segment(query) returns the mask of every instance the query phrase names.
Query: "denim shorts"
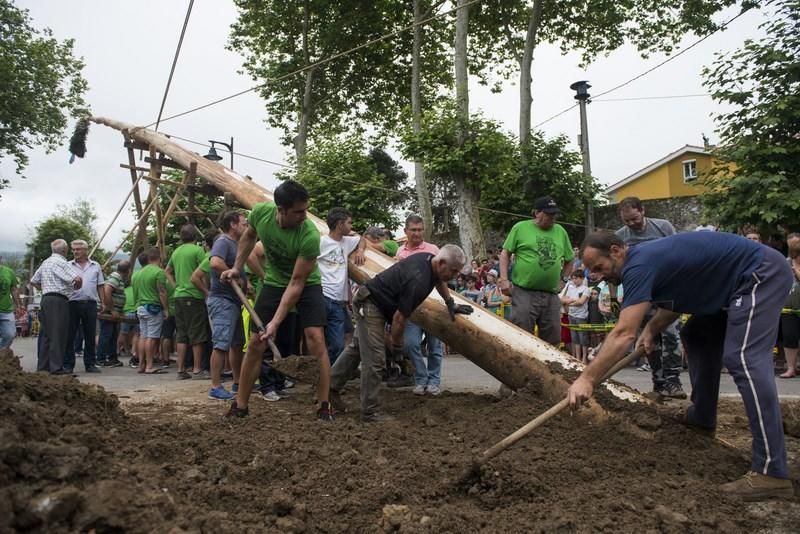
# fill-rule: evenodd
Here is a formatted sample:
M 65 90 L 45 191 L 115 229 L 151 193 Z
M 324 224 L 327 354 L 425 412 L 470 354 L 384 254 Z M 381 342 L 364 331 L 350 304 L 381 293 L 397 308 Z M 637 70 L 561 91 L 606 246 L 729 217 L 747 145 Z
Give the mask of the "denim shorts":
M 240 304 L 224 297 L 214 296 L 210 296 L 207 301 L 207 305 L 212 331 L 212 338 L 213 348 L 217 350 L 225 351 L 229 350 L 231 346 L 237 346 L 241 347 L 245 344 L 242 313 Z
M 139 325 L 140 335 L 142 338 L 153 339 L 159 339 L 161 335 L 161 331 L 164 318 L 162 313 L 151 314 L 144 306 L 139 306 L 137 310 L 137 315 L 139 319 Z
M 134 333 L 138 333 L 139 329 L 138 323 L 120 322 L 120 334 Z M 138 321 L 137 312 L 129 312 L 124 314 L 126 319 L 134 319 Z

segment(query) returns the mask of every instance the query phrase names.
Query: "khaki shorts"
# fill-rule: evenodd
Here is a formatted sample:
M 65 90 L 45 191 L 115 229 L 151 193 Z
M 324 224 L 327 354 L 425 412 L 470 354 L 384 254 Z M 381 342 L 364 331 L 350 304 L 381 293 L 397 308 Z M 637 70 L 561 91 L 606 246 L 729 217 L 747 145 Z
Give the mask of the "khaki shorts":
M 194 345 L 204 343 L 208 340 L 208 315 L 206 305 L 203 300 L 190 297 L 177 297 L 175 301 L 176 342 L 182 344 L 187 344 Z

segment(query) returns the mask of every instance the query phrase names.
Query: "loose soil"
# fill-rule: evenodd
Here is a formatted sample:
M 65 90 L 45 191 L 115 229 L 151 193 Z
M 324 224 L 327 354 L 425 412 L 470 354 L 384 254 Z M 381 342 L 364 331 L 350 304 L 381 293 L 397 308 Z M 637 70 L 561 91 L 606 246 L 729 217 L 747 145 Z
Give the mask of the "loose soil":
M 560 415 L 485 466 L 477 477 L 462 485 L 457 480 L 475 455 L 546 409 L 549 403 L 525 392 L 504 399 L 470 394 L 444 394 L 437 398 L 413 396 L 409 391 L 385 391 L 384 406 L 397 420 L 368 426 L 359 422 L 357 386 L 352 386 L 344 396 L 352 410 L 331 424 L 314 421 L 310 386 L 297 387 L 290 398 L 273 404 L 253 398 L 250 417 L 232 422 L 220 419 L 227 406 L 132 404 L 124 411 L 115 396 L 76 380 L 21 372 L 14 357 L 0 358 L 0 532 L 239 532 L 717 532 L 795 532 L 799 501 L 747 504 L 720 494 L 717 485 L 743 474 L 749 468 L 747 423 L 739 402 L 723 402 L 719 435 L 732 446 L 700 437 L 646 407 L 626 408 L 622 417 L 595 424 L 576 416 Z M 798 427 L 798 405 L 787 406 L 787 429 Z M 789 435 L 790 463 L 796 463 L 799 440 Z

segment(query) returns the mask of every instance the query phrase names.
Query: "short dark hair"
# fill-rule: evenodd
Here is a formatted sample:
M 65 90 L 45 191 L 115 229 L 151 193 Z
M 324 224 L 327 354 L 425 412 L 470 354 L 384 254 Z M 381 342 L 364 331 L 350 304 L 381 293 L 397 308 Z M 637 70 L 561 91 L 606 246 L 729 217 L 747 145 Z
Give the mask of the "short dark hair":
M 632 196 L 623 198 L 619 203 L 618 208 L 619 212 L 624 209 L 634 209 L 638 211 L 642 211 L 643 209 L 642 201 L 638 197 Z
M 218 230 L 214 229 L 205 234 L 204 239 L 205 244 L 209 249 L 213 247 L 214 242 L 220 233 Z
M 229 211 L 224 213 L 220 219 L 219 225 L 223 232 L 229 231 L 232 226 L 237 223 L 242 215 L 239 211 Z
M 143 267 L 147 265 L 148 261 L 148 257 L 147 252 L 143 251 L 137 256 L 137 260 L 141 267 Z
M 410 223 L 411 224 L 424 224 L 424 220 L 421 216 L 414 214 L 408 215 L 405 221 L 405 226 L 408 227 Z
M 344 221 L 353 216 L 350 211 L 342 207 L 334 207 L 329 210 L 326 221 L 328 226 L 330 230 L 334 230 L 338 223 Z
M 126 260 L 121 260 L 118 264 L 116 269 L 118 273 L 124 274 L 128 273 L 130 270 L 131 266 L 130 261 Z
M 309 200 L 309 194 L 305 187 L 298 182 L 291 180 L 284 180 L 274 191 L 274 201 L 277 206 L 286 209 L 291 208 L 296 202 L 304 202 Z
M 573 270 L 570 276 L 573 277 L 578 277 L 583 278 L 586 276 L 585 275 L 582 269 L 576 269 L 574 270 Z
M 379 227 L 375 226 L 371 226 L 365 230 L 363 236 L 378 240 L 384 240 L 385 238 L 383 229 Z
M 156 261 L 161 261 L 161 255 L 160 251 L 158 247 L 150 247 L 146 252 L 147 259 L 149 263 Z
M 198 233 L 197 228 L 193 224 L 189 223 L 182 226 L 180 230 L 180 238 L 183 243 L 189 243 L 195 241 Z
M 581 246 L 581 256 L 586 247 L 590 247 L 596 249 L 604 256 L 609 256 L 611 246 L 615 245 L 619 247 L 624 247 L 624 242 L 615 233 L 607 231 L 596 231 L 586 236 Z

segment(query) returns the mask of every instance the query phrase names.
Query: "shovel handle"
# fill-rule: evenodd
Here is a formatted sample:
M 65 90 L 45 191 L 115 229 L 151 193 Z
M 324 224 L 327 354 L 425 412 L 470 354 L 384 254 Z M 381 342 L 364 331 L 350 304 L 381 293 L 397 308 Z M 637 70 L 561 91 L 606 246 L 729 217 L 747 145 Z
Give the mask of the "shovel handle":
M 482 453 L 477 462 L 481 464 L 496 456 L 509 447 L 532 432 L 534 430 L 565 409 L 569 406 L 569 399 L 565 398 L 517 430 Z M 606 373 L 596 385 L 600 384 L 610 378 L 621 369 L 633 361 L 644 355 L 644 349 L 641 346 L 618 362 Z
M 259 333 L 264 331 L 265 327 L 262 321 L 247 298 L 237 280 L 231 280 L 231 285 L 242 303 L 247 310 L 251 318 L 258 328 Z M 279 360 L 282 358 L 280 353 L 272 338 L 267 338 L 268 345 L 273 354 L 274 360 Z

